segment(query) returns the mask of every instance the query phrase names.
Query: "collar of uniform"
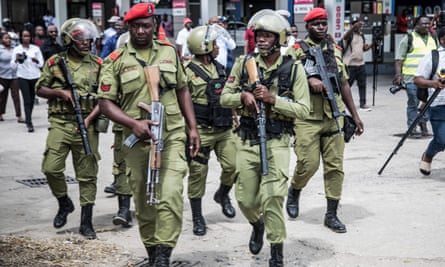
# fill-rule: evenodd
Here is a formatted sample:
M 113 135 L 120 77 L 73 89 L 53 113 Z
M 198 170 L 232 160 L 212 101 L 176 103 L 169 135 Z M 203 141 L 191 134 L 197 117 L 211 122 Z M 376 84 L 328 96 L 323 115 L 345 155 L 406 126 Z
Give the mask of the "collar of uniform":
M 132 54 L 136 54 L 136 50 L 132 45 L 130 40 L 127 44 L 128 52 Z M 148 49 L 152 49 L 154 51 L 158 50 L 159 46 L 159 44 L 157 44 L 153 39 L 152 43 L 152 47 Z
M 282 64 L 283 60 L 283 56 L 280 55 L 276 61 L 275 63 L 274 63 L 269 67 L 268 68 L 265 62 L 260 54 L 259 53 L 256 57 L 257 63 L 258 61 L 258 66 L 264 71 L 268 72 L 276 70 Z

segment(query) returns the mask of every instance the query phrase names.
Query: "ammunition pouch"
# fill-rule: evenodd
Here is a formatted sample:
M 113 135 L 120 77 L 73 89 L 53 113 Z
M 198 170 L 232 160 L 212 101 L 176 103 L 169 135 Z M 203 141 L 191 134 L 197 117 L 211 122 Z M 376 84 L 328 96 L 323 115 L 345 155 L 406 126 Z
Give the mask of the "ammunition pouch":
M 95 123 L 95 130 L 100 133 L 107 133 L 108 128 L 109 124 L 109 120 L 105 115 L 101 114 L 96 118 Z
M 250 145 L 254 145 L 259 144 L 258 128 L 255 119 L 248 117 L 240 117 L 239 135 L 242 141 L 250 140 Z M 280 139 L 283 134 L 287 134 L 294 135 L 293 128 L 293 123 L 290 121 L 267 119 L 266 122 L 266 132 L 268 140 L 273 138 Z
M 71 103 L 64 101 L 60 98 L 56 98 L 54 99 L 49 100 L 49 104 L 48 111 L 49 115 L 60 114 L 58 115 L 65 114 L 72 114 L 74 113 L 74 109 L 71 104 Z M 92 95 L 85 95 L 87 96 L 83 96 L 79 97 L 80 108 L 82 114 L 90 114 L 97 103 L 96 97 Z

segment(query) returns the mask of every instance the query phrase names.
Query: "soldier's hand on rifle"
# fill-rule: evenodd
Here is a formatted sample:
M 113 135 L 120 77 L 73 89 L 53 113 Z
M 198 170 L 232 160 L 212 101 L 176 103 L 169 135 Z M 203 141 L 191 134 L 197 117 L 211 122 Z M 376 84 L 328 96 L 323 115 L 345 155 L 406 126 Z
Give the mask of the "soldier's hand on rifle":
M 265 103 L 274 104 L 275 102 L 275 96 L 270 93 L 267 87 L 261 84 L 255 88 L 254 92 L 255 99 L 259 100 Z
M 250 92 L 242 92 L 241 95 L 241 100 L 245 107 L 246 106 L 249 110 L 249 111 L 257 113 L 259 112 L 259 109 L 256 103 L 255 95 Z
M 73 107 L 75 107 L 75 103 L 72 95 L 71 90 L 57 90 L 59 94 L 58 97 L 67 102 L 69 102 L 71 103 Z
M 151 120 L 146 119 L 144 120 L 135 120 L 134 125 L 133 123 L 132 131 L 136 137 L 138 137 L 140 140 L 153 139 L 155 138 L 150 130 L 150 126 L 153 125 L 157 125 L 160 123 L 151 121 Z
M 327 88 L 326 87 L 321 80 L 318 79 L 314 77 L 308 79 L 309 83 L 311 89 L 313 93 L 318 93 L 327 92 Z

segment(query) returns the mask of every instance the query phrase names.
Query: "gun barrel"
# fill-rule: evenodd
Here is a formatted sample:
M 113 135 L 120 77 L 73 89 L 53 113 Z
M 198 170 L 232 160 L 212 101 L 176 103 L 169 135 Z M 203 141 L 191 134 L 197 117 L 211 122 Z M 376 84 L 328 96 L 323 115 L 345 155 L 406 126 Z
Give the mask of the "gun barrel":
M 84 149 L 86 155 L 91 155 L 92 153 L 90 145 L 88 140 L 88 136 L 81 110 L 79 95 L 77 91 L 77 88 L 67 67 L 65 59 L 62 56 L 59 63 L 60 67 L 71 91 L 74 103 L 74 110 L 80 134 Z

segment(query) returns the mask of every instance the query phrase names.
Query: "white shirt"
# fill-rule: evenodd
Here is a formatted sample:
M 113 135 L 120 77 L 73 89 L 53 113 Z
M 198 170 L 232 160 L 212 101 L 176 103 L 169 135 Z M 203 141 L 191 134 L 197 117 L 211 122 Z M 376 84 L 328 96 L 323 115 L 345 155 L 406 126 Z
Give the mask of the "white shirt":
M 41 51 L 38 46 L 31 44 L 30 43 L 29 48 L 24 48 L 21 44 L 13 49 L 11 62 L 11 66 L 17 67 L 17 77 L 30 80 L 33 79 L 39 79 L 41 72 L 40 68 L 42 68 L 44 63 L 43 55 L 42 55 Z M 26 52 L 27 57 L 22 64 L 16 62 L 16 54 L 20 54 Z M 34 62 L 31 58 L 36 58 L 38 61 L 38 63 Z
M 216 60 L 225 67 L 226 67 L 227 63 L 228 50 L 232 50 L 236 48 L 236 44 L 234 40 L 232 38 L 218 37 L 216 40 L 217 46 L 219 47 L 219 51 L 218 56 L 214 59 Z
M 175 42 L 176 42 L 177 45 L 181 45 L 182 47 L 181 56 L 190 56 L 191 54 L 188 48 L 187 43 L 187 39 L 190 33 L 191 29 L 189 30 L 185 27 L 179 31 Z
M 105 45 L 106 41 L 118 32 L 112 27 L 108 27 L 110 28 L 107 28 L 104 32 L 102 39 L 102 45 Z
M 415 74 L 415 77 L 420 76 L 421 76 L 426 79 L 429 79 L 432 71 L 432 56 L 430 51 L 429 53 L 425 54 L 425 55 L 420 61 Z M 443 47 L 438 48 L 439 53 L 439 57 L 438 66 L 437 70 L 440 71 L 441 69 L 445 69 L 445 48 Z M 443 88 L 430 106 L 434 106 L 445 105 L 445 91 Z M 429 96 L 431 96 L 435 90 L 434 88 L 429 88 Z M 437 79 L 440 77 L 439 76 L 436 71 L 432 79 Z

